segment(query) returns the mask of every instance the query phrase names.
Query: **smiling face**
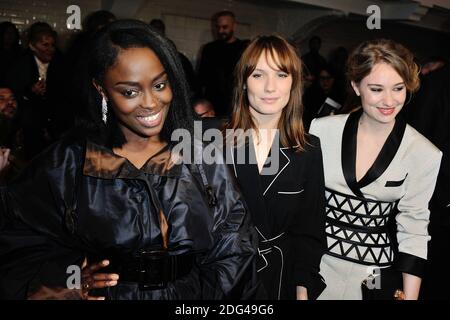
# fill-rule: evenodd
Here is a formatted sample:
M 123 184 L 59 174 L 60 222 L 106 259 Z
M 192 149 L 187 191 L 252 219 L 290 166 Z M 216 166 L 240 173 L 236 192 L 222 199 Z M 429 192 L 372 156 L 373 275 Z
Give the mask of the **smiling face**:
M 104 78 L 104 89 L 106 93 L 97 85 L 98 90 L 104 93 L 119 122 L 119 126 L 124 134 L 127 141 L 137 137 L 150 138 L 158 140 L 172 100 L 172 93 L 165 70 L 156 54 L 150 48 L 128 48 L 120 51 L 115 64 L 106 71 Z
M 361 96 L 361 101 L 364 112 L 364 116 L 372 121 L 379 123 L 386 124 L 393 122 L 405 103 L 406 97 L 406 89 L 404 81 L 395 69 L 388 64 L 381 62 L 374 65 L 370 73 L 358 84 L 352 82 L 352 86 L 356 94 Z
M 265 116 L 274 116 L 279 117 L 289 101 L 292 84 L 292 76 L 278 68 L 274 60 L 278 60 L 278 56 L 275 54 L 273 59 L 270 54 L 263 52 L 259 58 L 256 67 L 247 80 L 247 95 L 250 107 L 250 111 L 253 116 L 257 118 Z

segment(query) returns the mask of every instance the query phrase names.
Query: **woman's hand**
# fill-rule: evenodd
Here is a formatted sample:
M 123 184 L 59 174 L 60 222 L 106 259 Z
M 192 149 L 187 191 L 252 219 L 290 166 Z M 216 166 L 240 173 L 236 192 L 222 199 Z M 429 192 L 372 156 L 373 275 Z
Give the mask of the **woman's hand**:
M 407 300 L 418 300 L 420 290 L 421 282 L 421 278 L 411 274 L 403 273 L 403 283 L 404 299 Z
M 297 286 L 296 289 L 297 300 L 308 300 L 308 297 L 307 288 L 302 286 Z
M 95 289 L 114 286 L 118 284 L 119 274 L 109 273 L 97 273 L 97 271 L 109 265 L 109 260 L 104 260 L 98 263 L 90 265 L 87 264 L 86 258 L 82 265 L 81 280 L 81 288 L 82 296 L 84 300 L 104 300 L 105 297 L 90 296 L 88 292 L 92 289 Z
M 40 286 L 39 289 L 29 294 L 27 299 L 32 300 L 105 300 L 105 297 L 90 296 L 89 292 L 91 289 L 108 287 L 117 285 L 117 281 L 120 277 L 116 274 L 100 273 L 95 273 L 100 269 L 105 267 L 109 264 L 109 260 L 104 260 L 98 263 L 90 265 L 87 264 L 87 260 L 85 259 L 82 266 L 81 279 L 81 289 L 72 289 L 57 287 L 52 287 Z

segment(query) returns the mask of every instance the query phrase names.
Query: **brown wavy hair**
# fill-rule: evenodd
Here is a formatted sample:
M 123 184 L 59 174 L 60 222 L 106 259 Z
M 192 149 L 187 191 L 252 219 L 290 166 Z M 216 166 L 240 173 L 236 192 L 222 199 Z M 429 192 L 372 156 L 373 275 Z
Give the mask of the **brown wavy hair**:
M 284 72 L 292 76 L 292 84 L 289 102 L 283 109 L 278 125 L 281 144 L 285 147 L 296 147 L 297 151 L 302 151 L 306 143 L 306 135 L 302 119 L 303 113 L 302 94 L 303 90 L 302 85 L 302 65 L 294 46 L 281 36 L 276 34 L 259 36 L 253 39 L 242 55 L 235 69 L 234 78 L 234 84 L 232 104 L 233 108 L 231 119 L 225 128 L 235 130 L 240 129 L 247 130 L 251 129 L 258 130 L 250 112 L 250 106 L 245 87 L 248 79 L 255 69 L 261 54 L 270 55 L 278 68 Z
M 387 39 L 377 39 L 363 42 L 355 48 L 348 58 L 347 65 L 347 75 L 349 82 L 352 81 L 358 84 L 371 72 L 373 67 L 378 63 L 383 62 L 391 66 L 400 76 L 403 80 L 408 93 L 412 94 L 418 90 L 420 85 L 419 75 L 420 69 L 414 60 L 414 56 L 409 49 L 397 42 Z M 352 89 L 351 99 L 346 106 L 346 111 L 355 107 L 357 103 L 360 103 L 360 98 L 355 95 Z

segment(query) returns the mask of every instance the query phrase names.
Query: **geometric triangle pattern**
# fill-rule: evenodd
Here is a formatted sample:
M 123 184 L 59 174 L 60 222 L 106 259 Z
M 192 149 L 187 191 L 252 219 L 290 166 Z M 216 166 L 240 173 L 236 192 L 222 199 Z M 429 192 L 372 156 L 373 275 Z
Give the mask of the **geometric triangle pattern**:
M 386 202 L 360 198 L 349 195 L 343 194 L 327 188 L 326 193 L 326 229 L 328 248 L 328 254 L 350 261 L 362 264 L 384 266 L 391 265 L 394 257 L 394 252 L 392 249 L 387 226 L 388 219 L 393 216 L 396 211 L 398 202 Z

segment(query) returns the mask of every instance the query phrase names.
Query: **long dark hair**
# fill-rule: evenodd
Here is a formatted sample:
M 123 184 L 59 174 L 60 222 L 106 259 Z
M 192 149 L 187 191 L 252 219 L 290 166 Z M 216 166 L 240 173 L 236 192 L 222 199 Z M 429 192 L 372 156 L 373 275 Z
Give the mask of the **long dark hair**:
M 171 143 L 171 136 L 173 131 L 179 128 L 188 130 L 193 137 L 193 130 L 194 116 L 189 101 L 189 92 L 183 69 L 176 50 L 170 41 L 156 32 L 146 23 L 136 20 L 119 20 L 109 24 L 94 35 L 89 44 L 85 74 L 83 96 L 86 100 L 83 105 L 87 108 L 82 112 L 80 125 L 84 130 L 88 138 L 93 141 L 109 148 L 120 147 L 127 142 L 119 126 L 113 111 L 108 109 L 108 120 L 106 125 L 102 122 L 101 96 L 92 83 L 92 79 L 102 84 L 105 73 L 116 61 L 120 50 L 131 48 L 149 48 L 158 56 L 167 74 L 173 95 L 169 110 L 160 135 L 167 143 Z

